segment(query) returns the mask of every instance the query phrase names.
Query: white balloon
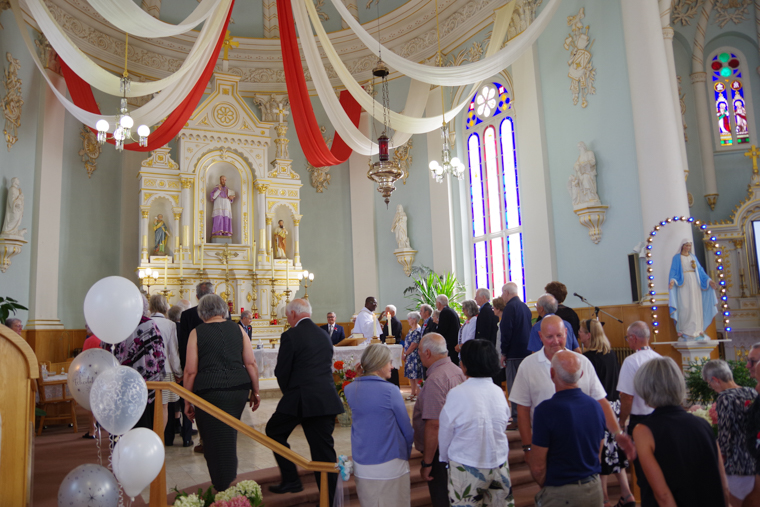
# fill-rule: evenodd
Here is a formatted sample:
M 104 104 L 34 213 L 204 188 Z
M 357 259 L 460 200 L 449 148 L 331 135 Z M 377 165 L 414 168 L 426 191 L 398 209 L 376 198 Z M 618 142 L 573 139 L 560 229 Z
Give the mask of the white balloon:
M 85 351 L 80 354 L 74 359 L 69 367 L 67 379 L 68 387 L 72 395 L 78 404 L 91 411 L 90 400 L 90 393 L 93 383 L 100 374 L 118 365 L 118 363 L 110 352 L 98 348 L 94 348 Z
M 114 473 L 125 492 L 132 500 L 144 490 L 158 475 L 163 465 L 165 457 L 164 446 L 159 436 L 151 430 L 146 428 L 135 428 L 120 437 L 113 451 L 112 460 Z
M 126 339 L 137 327 L 143 314 L 143 305 L 142 296 L 137 286 L 126 278 L 114 276 L 101 279 L 92 286 L 86 296 L 84 303 L 84 313 L 86 322 L 94 334 L 102 341 L 112 344 L 118 343 Z
M 146 407 L 148 398 L 147 384 L 137 371 L 130 367 L 118 365 L 98 375 L 91 388 L 90 395 L 90 403 L 91 409 L 97 421 L 110 433 L 114 435 L 122 435 L 132 429 L 142 415 Z
M 117 507 L 119 500 L 119 488 L 113 474 L 104 467 L 93 464 L 85 464 L 77 467 L 66 476 L 59 487 L 58 502 L 58 507 Z

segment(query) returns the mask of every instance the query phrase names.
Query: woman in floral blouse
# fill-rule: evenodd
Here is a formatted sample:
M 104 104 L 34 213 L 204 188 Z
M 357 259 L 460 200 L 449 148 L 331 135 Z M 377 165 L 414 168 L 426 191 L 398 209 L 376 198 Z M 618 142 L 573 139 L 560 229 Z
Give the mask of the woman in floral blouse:
M 758 394 L 754 389 L 737 385 L 734 381 L 732 371 L 724 360 L 711 360 L 704 364 L 702 371 L 702 377 L 718 395 L 716 403 L 716 410 L 718 417 L 718 442 L 723 458 L 730 494 L 729 502 L 732 507 L 738 507 L 742 505 L 744 499 L 752 492 L 755 482 L 755 462 L 748 450 L 745 434 L 747 408 Z
M 421 327 L 418 325 L 421 318 L 420 312 L 410 312 L 406 318 L 410 326 L 404 342 L 404 350 L 401 357 L 404 361 L 404 374 L 409 379 L 411 386 L 411 396 L 407 399 L 411 401 L 415 401 L 420 390 L 419 381 L 422 377 L 422 365 L 418 349 L 421 337 Z

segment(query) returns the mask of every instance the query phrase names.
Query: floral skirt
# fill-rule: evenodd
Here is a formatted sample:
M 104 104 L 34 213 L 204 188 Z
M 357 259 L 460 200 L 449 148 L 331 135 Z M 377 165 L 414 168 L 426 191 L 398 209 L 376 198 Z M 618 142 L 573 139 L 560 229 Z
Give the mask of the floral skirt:
M 405 364 L 404 373 L 407 379 L 414 380 L 422 378 L 422 365 L 418 350 L 414 350 L 412 353 L 407 356 Z
M 601 469 L 601 475 L 609 475 L 619 473 L 629 466 L 626 456 L 622 449 L 620 448 L 612 434 L 605 429 L 604 439 L 604 447 L 602 452 Z M 620 399 L 610 403 L 614 414 L 619 418 L 620 410 Z

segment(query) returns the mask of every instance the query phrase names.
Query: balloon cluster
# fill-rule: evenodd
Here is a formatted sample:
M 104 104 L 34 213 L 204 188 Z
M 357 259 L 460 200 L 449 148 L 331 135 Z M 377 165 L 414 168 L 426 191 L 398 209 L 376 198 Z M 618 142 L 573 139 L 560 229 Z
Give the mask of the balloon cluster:
M 137 496 L 156 478 L 164 463 L 164 446 L 159 436 L 148 428 L 133 428 L 143 414 L 147 405 L 148 393 L 146 382 L 136 370 L 118 364 L 113 354 L 103 349 L 89 349 L 76 357 L 70 365 L 67 382 L 71 394 L 78 403 L 92 412 L 99 424 L 112 435 L 119 437 L 112 454 L 113 474 L 101 465 L 89 464 L 78 466 L 68 474 L 59 487 L 58 507 L 116 507 L 119 502 L 119 484 L 130 498 Z M 104 343 L 114 345 L 127 339 L 139 325 L 143 312 L 143 298 L 138 288 L 130 281 L 122 277 L 112 276 L 100 280 L 92 286 L 85 297 L 84 306 L 85 319 L 92 332 Z

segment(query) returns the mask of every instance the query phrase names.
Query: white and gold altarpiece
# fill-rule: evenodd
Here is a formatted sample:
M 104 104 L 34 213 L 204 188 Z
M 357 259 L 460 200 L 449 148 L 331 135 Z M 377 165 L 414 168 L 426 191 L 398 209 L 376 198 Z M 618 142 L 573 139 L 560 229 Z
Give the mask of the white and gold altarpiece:
M 171 305 L 183 298 L 195 303 L 194 286 L 201 281 L 212 281 L 215 293 L 231 303 L 233 317 L 242 309 L 254 309 L 259 316 L 253 323 L 254 333 L 262 337 L 279 337 L 284 325 L 284 305 L 300 287 L 297 273 L 302 271 L 299 249 L 300 205 L 300 177 L 292 169 L 287 150 L 286 126 L 280 113 L 278 123 L 260 121 L 238 92 L 238 76 L 216 72 L 213 81 L 214 90 L 198 107 L 178 137 L 178 161 L 171 160 L 169 147 L 157 149 L 142 163 L 139 174 L 140 230 L 141 240 L 139 269 L 151 268 L 159 272 L 148 292 L 166 294 Z M 223 176 L 235 196 L 231 204 L 231 237 L 212 237 L 213 205 L 210 194 Z M 274 258 L 273 230 L 281 220 L 287 233 L 285 244 L 285 258 Z M 162 215 L 169 234 L 163 253 L 155 252 L 155 226 L 158 215 Z M 270 148 L 274 144 L 277 148 L 273 161 L 269 161 Z
M 760 173 L 757 166 L 757 151 L 753 161 L 753 171 L 747 197 L 736 206 L 729 219 L 709 224 L 708 228 L 712 234 L 704 239 L 708 272 L 713 280 L 719 280 L 719 272 L 723 272 L 726 283 L 730 317 L 729 326 L 724 326 L 721 318 L 716 317 L 715 322 L 718 331 L 724 331 L 724 337 L 732 340 L 724 345 L 727 359 L 746 360 L 746 354 L 754 343 L 760 341 L 760 278 L 758 274 L 758 264 L 757 239 L 753 227 L 753 221 L 760 221 Z M 719 313 L 723 303 L 719 298 Z M 719 264 L 723 266 L 723 270 L 717 270 Z M 730 331 L 726 332 L 724 328 L 730 326 Z M 751 151 L 757 150 L 753 146 Z

